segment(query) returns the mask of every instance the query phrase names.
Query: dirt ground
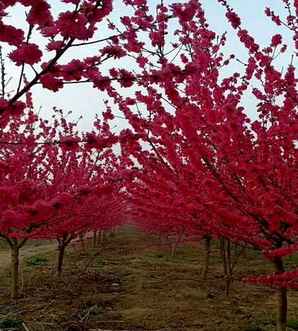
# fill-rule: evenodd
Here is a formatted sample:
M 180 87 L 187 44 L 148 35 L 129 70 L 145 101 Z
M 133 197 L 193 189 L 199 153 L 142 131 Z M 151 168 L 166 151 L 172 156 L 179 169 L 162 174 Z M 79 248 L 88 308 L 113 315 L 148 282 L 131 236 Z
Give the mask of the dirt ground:
M 275 292 L 271 289 L 244 284 L 240 279 L 246 275 L 271 271 L 270 267 L 254 252 L 247 252 L 247 256 L 240 259 L 235 272 L 235 278 L 229 298 L 225 296 L 225 283 L 217 245 L 213 244 L 210 271 L 206 282 L 202 277 L 204 250 L 200 243 L 185 243 L 179 248 L 175 257 L 171 257 L 168 246 L 161 244 L 157 237 L 145 235 L 130 229 L 124 229 L 115 235 L 105 239 L 104 244 L 97 248 L 82 249 L 78 243 L 69 247 L 65 260 L 64 276 L 58 278 L 55 272 L 56 248 L 52 243 L 24 248 L 22 260 L 22 294 L 17 303 L 10 301 L 8 289 L 9 281 L 8 258 L 5 250 L 0 251 L 1 276 L 0 281 L 0 330 L 59 331 L 114 331 L 118 330 L 139 331 L 218 331 L 265 331 L 274 330 L 275 310 Z M 298 292 L 289 292 L 289 330 L 298 330 Z M 294 257 L 288 264 L 296 264 Z

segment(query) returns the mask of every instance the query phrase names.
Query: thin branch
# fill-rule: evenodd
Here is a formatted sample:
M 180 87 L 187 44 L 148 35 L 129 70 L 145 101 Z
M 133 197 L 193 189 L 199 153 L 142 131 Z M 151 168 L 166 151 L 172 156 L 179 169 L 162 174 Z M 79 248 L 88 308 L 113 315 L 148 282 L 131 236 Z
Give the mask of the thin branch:
M 112 40 L 114 38 L 120 37 L 125 34 L 126 31 L 113 35 L 105 38 L 104 38 L 88 42 L 78 43 L 72 44 L 71 47 L 76 47 L 88 45 L 92 45 L 107 41 Z M 133 29 L 133 31 L 137 31 L 141 29 L 139 28 L 135 29 Z
M 65 47 L 61 49 L 57 52 L 55 57 L 49 62 L 45 69 L 44 69 L 37 75 L 22 89 L 18 92 L 11 98 L 9 102 L 11 105 L 15 103 L 18 99 L 30 90 L 32 86 L 33 86 L 37 83 L 41 76 L 50 71 L 52 68 L 66 51 L 72 44 L 75 38 L 71 38 L 65 46 Z M 0 114 L 4 112 L 3 108 L 2 110 L 1 108 L 0 113 Z
M 5 77 L 6 73 L 5 72 L 5 64 L 2 51 L 2 47 L 0 47 L 0 63 L 1 85 L 1 97 L 4 98 L 5 94 L 5 86 L 6 88 Z
M 17 92 L 15 93 L 19 93 L 21 86 L 24 74 L 25 67 L 25 63 L 23 62 L 22 64 L 21 71 L 18 84 L 17 88 Z M 31 33 L 32 35 L 33 28 L 34 26 L 33 25 L 29 25 L 29 28 L 26 39 L 26 41 L 27 45 L 30 39 Z

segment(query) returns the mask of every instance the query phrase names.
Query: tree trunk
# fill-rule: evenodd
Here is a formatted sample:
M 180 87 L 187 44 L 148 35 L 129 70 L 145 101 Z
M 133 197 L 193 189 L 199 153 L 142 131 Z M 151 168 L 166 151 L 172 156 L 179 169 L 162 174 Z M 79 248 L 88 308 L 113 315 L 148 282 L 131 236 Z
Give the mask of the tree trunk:
M 206 281 L 209 270 L 210 259 L 211 247 L 211 238 L 210 236 L 206 236 L 204 239 L 205 245 L 205 263 L 203 275 L 203 279 Z
M 19 294 L 19 247 L 17 246 L 12 246 L 11 249 L 11 294 L 11 298 L 13 299 L 17 299 Z
M 86 250 L 85 249 L 84 234 L 79 234 L 79 237 L 82 250 Z
M 93 231 L 93 248 L 96 248 L 97 244 L 97 231 Z
M 99 235 L 98 238 L 99 236 L 98 240 L 98 244 L 101 245 L 103 244 L 105 236 L 105 231 L 103 230 L 101 230 Z
M 287 304 L 287 288 L 281 288 L 278 290 L 277 299 L 277 318 L 276 327 L 277 331 L 286 331 L 287 329 L 287 309 L 288 311 Z M 274 263 L 276 272 L 278 273 L 282 273 L 285 271 L 282 259 L 280 258 L 275 258 Z
M 225 292 L 226 297 L 229 297 L 230 293 L 231 286 L 232 282 L 232 278 L 231 275 L 227 275 L 226 281 Z
M 224 274 L 226 277 L 228 273 L 227 265 L 226 254 L 225 240 L 224 238 L 220 238 L 220 253 L 222 258 Z
M 172 242 L 171 245 L 171 257 L 175 257 L 176 256 L 177 246 L 177 242 Z
M 57 272 L 58 276 L 60 277 L 62 273 L 63 267 L 64 256 L 65 250 L 66 245 L 64 244 L 62 244 L 58 246 L 58 255 Z
M 224 273 L 225 281 L 225 295 L 228 297 L 230 293 L 230 290 L 233 278 L 232 258 L 231 253 L 231 244 L 230 240 L 221 237 L 220 242 L 220 250 L 222 258 L 223 264 Z
M 117 227 L 113 227 L 112 230 L 112 236 L 114 237 L 117 233 Z

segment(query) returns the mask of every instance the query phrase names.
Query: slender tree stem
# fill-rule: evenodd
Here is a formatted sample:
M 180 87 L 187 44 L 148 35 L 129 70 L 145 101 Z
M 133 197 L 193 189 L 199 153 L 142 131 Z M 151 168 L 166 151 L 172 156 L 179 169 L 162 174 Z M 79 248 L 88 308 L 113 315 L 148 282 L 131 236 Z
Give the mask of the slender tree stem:
M 277 316 L 276 327 L 277 331 L 286 331 L 287 329 L 287 312 L 288 308 L 287 295 L 287 288 L 281 288 L 278 290 L 277 297 Z M 273 262 L 277 273 L 283 273 L 285 270 L 283 262 L 284 261 L 280 258 L 276 258 Z

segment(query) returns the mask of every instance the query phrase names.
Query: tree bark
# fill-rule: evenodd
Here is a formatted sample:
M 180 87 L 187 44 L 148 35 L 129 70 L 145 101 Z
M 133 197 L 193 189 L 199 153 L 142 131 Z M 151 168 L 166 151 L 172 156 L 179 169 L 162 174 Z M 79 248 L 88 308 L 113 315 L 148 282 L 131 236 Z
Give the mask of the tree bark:
M 105 231 L 103 230 L 101 230 L 99 235 L 98 238 L 98 245 L 102 245 L 104 241 L 105 235 Z
M 228 273 L 227 265 L 226 254 L 225 240 L 224 238 L 220 238 L 220 253 L 222 258 L 224 274 L 226 277 Z
M 62 275 L 63 267 L 63 263 L 64 259 L 65 249 L 66 245 L 64 244 L 62 244 L 58 246 L 58 258 L 57 269 L 57 273 L 59 277 Z
M 229 239 L 221 238 L 220 241 L 220 250 L 222 258 L 223 264 L 224 273 L 225 281 L 225 295 L 228 297 L 230 293 L 230 290 L 233 278 L 233 273 L 231 251 L 231 243 Z
M 203 274 L 203 279 L 206 280 L 208 275 L 209 269 L 210 260 L 211 246 L 211 238 L 210 236 L 206 236 L 204 239 L 205 245 L 205 264 Z
M 19 294 L 19 248 L 17 245 L 11 247 L 11 293 L 11 298 L 13 299 L 17 299 Z
M 93 248 L 96 248 L 97 244 L 97 231 L 93 231 Z
M 171 245 L 171 257 L 175 257 L 176 256 L 177 246 L 178 245 L 177 242 L 172 242 Z
M 287 312 L 288 308 L 287 297 L 287 288 L 280 288 L 279 290 L 278 288 L 277 299 L 277 313 L 276 330 L 279 331 L 286 331 L 287 329 Z M 277 273 L 282 273 L 285 271 L 283 263 L 283 260 L 280 258 L 275 258 L 274 263 L 275 269 Z
M 79 236 L 81 247 L 82 250 L 86 250 L 85 249 L 84 234 L 80 233 L 82 234 L 79 234 Z

